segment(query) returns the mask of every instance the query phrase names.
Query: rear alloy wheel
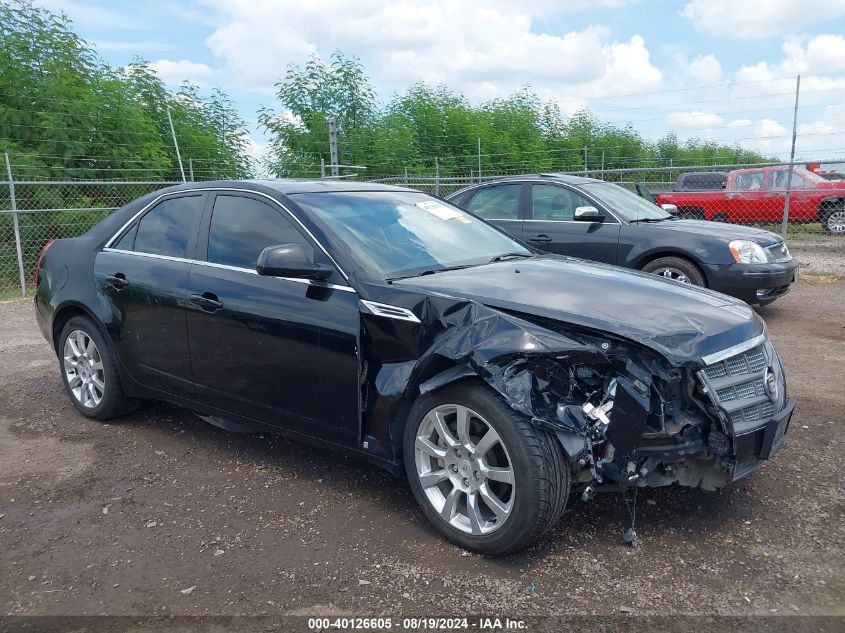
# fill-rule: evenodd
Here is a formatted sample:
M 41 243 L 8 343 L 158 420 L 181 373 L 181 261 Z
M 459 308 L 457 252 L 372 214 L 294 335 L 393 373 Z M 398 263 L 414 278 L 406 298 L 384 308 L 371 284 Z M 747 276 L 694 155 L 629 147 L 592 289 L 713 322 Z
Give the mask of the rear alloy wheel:
M 83 316 L 75 316 L 65 324 L 58 342 L 59 359 L 62 379 L 66 390 L 74 406 L 87 417 L 99 420 L 107 420 L 134 410 L 141 402 L 137 399 L 125 395 L 117 370 L 116 360 L 109 344 L 93 321 Z
M 565 506 L 570 486 L 569 469 L 557 438 L 531 424 L 527 418 L 511 409 L 501 396 L 482 383 L 471 380 L 455 383 L 420 397 L 411 410 L 404 438 L 404 457 L 406 472 L 414 495 L 429 520 L 439 532 L 461 547 L 483 554 L 504 555 L 525 547 L 541 536 L 556 523 Z
M 825 212 L 822 218 L 822 226 L 825 233 L 836 235 L 845 235 L 845 209 L 832 209 Z
M 65 376 L 70 393 L 83 408 L 94 410 L 101 402 L 106 392 L 105 375 L 101 354 L 93 340 L 85 331 L 78 329 L 69 333 L 64 344 L 63 364 Z
M 705 286 L 705 281 L 703 276 L 695 264 L 685 258 L 672 256 L 658 258 L 645 265 L 642 269 L 645 272 L 653 274 L 684 283 L 700 286 Z

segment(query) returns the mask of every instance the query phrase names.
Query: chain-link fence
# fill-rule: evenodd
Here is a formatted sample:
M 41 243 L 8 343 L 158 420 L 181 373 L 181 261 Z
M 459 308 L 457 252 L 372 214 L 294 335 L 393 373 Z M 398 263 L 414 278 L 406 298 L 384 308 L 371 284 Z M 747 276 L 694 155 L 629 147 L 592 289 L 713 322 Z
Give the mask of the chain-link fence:
M 36 265 L 43 246 L 50 240 L 82 235 L 116 209 L 141 196 L 174 183 L 155 181 L 98 182 L 82 181 L 6 181 L 0 181 L 0 297 L 22 294 L 34 285 Z
M 619 184 L 660 205 L 673 205 L 681 218 L 761 226 L 797 239 L 816 237 L 845 247 L 845 161 L 834 161 L 823 164 L 826 169 L 819 173 L 821 164 L 760 163 L 733 165 L 707 165 L 675 167 L 635 168 L 564 172 L 568 175 L 589 177 Z M 495 175 L 462 178 L 413 175 L 405 175 L 377 180 L 382 183 L 406 186 L 444 197 L 464 187 L 503 178 Z
M 845 180 L 836 180 L 837 169 L 845 170 L 845 161 L 824 164 L 828 173 L 820 176 L 816 165 L 794 165 L 791 170 L 787 164 L 721 165 L 578 171 L 569 173 L 617 183 L 659 204 L 675 205 L 680 217 L 753 225 L 779 232 L 786 231 L 791 248 L 802 250 L 834 251 L 845 256 Z M 34 285 L 35 269 L 42 248 L 49 240 L 81 235 L 113 211 L 140 196 L 176 183 L 160 181 L 82 181 L 12 180 L 0 180 L 0 298 L 24 294 Z M 500 179 L 501 175 L 442 177 L 435 175 L 407 174 L 377 181 L 413 188 L 443 197 L 469 185 Z

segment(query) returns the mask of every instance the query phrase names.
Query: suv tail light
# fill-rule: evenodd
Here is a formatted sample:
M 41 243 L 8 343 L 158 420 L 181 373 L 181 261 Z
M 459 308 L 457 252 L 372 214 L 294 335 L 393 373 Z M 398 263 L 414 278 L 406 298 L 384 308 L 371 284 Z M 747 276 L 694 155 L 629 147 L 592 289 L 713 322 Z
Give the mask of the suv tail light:
M 36 268 L 36 273 L 35 277 L 36 283 L 36 288 L 40 282 L 40 274 L 42 262 L 44 255 L 49 247 L 51 246 L 54 241 L 53 239 L 49 239 L 45 244 L 40 253 Z

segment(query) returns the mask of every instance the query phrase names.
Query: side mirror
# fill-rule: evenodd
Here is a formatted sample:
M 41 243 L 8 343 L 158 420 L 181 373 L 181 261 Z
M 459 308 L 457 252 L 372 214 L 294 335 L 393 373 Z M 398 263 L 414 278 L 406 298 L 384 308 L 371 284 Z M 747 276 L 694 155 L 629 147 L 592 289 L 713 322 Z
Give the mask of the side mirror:
M 574 221 L 597 222 L 603 221 L 603 217 L 597 208 L 590 206 L 583 206 L 575 208 L 574 217 Z
M 678 207 L 673 204 L 664 203 L 660 205 L 662 209 L 671 215 L 676 216 L 678 213 Z
M 294 243 L 288 243 L 265 248 L 258 257 L 256 268 L 259 275 L 275 277 L 285 277 L 307 279 L 318 281 L 324 281 L 330 277 L 332 270 L 329 266 L 314 261 L 310 253 L 306 252 L 301 245 Z

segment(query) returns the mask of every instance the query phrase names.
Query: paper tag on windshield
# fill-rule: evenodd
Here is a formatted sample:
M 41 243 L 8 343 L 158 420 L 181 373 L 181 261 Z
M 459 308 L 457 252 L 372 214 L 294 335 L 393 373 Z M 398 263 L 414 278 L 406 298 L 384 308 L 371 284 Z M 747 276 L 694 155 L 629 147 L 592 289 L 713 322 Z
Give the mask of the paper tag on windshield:
M 429 200 L 416 203 L 416 206 L 428 212 L 442 220 L 448 220 L 465 217 L 460 212 L 434 200 Z

